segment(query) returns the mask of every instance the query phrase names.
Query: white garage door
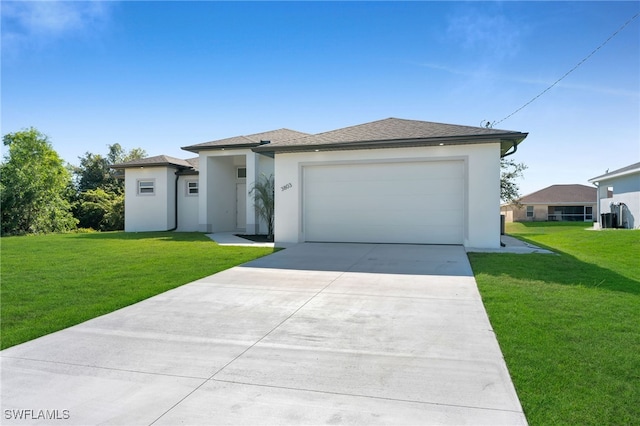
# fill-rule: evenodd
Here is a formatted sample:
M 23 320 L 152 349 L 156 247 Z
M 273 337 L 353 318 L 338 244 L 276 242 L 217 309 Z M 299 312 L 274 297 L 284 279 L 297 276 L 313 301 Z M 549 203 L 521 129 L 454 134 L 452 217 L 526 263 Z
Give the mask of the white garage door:
M 433 161 L 421 162 L 366 163 L 314 166 L 306 166 L 303 170 L 304 186 L 303 191 L 303 224 L 306 241 L 325 242 L 423 243 L 436 244 L 462 244 L 464 225 L 465 175 L 463 161 Z

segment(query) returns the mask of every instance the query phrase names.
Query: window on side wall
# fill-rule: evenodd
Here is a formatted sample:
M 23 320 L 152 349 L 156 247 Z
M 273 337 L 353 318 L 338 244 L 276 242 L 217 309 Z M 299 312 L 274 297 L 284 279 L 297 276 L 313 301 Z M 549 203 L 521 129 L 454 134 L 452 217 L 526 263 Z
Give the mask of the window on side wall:
M 138 195 L 155 195 L 155 179 L 139 179 L 137 182 L 137 190 Z
M 198 181 L 196 180 L 187 180 L 186 183 L 186 195 L 189 196 L 197 196 L 198 194 Z
M 242 179 L 246 178 L 246 171 L 247 173 L 246 167 L 238 167 L 237 170 L 237 177 L 238 179 Z
M 529 218 L 533 218 L 534 216 L 534 206 L 526 206 L 526 217 Z

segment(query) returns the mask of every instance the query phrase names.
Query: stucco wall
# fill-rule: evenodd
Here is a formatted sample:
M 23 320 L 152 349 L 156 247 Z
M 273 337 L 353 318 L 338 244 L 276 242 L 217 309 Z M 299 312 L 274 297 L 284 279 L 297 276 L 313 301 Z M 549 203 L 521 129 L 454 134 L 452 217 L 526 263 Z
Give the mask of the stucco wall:
M 375 161 L 395 159 L 400 160 L 447 160 L 456 159 L 464 161 L 466 170 L 466 185 L 464 245 L 470 247 L 496 248 L 500 246 L 499 197 L 500 162 L 499 153 L 499 143 L 486 144 L 389 149 L 292 153 L 276 154 L 275 161 L 276 206 L 275 235 L 277 244 L 297 243 L 305 240 L 304 232 L 301 221 L 302 215 L 302 165 L 317 165 L 338 161 Z
M 527 211 L 527 205 L 523 205 L 520 207 L 518 207 L 511 205 L 501 208 L 502 212 L 507 211 L 511 212 L 510 216 L 508 215 L 506 219 L 507 222 L 511 221 L 514 222 L 537 221 L 546 221 L 548 214 L 548 205 L 533 205 L 534 210 L 533 217 L 527 217 L 526 213 Z
M 162 231 L 173 228 L 175 219 L 174 204 L 175 195 L 174 191 L 175 169 L 166 167 L 146 167 L 142 168 L 133 168 L 125 169 L 125 232 Z M 155 179 L 155 191 L 154 195 L 138 194 L 138 183 L 139 179 Z
M 208 219 L 212 226 L 211 232 L 222 232 L 231 231 L 236 228 L 236 190 L 235 165 L 232 157 L 217 157 L 207 157 L 208 176 L 207 181 L 208 186 L 207 197 Z
M 187 181 L 199 181 L 199 175 L 184 175 L 179 177 L 178 188 L 178 227 L 177 231 L 182 232 L 193 232 L 198 231 L 198 211 L 199 195 L 188 194 L 187 185 Z

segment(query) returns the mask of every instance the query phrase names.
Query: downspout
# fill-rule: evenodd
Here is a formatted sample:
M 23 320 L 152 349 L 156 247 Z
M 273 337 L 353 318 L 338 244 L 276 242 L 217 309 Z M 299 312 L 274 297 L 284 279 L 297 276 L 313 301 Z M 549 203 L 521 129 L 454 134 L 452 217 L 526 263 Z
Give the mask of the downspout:
M 600 190 L 600 182 L 593 182 L 593 184 L 596 188 L 597 190 L 597 194 L 596 215 L 596 222 L 597 222 L 600 229 L 604 228 L 603 227 L 600 210 L 601 199 Z
M 178 169 L 175 173 L 174 197 L 174 214 L 175 220 L 174 227 L 170 229 L 167 230 L 168 232 L 176 230 L 178 226 L 178 184 L 180 169 Z

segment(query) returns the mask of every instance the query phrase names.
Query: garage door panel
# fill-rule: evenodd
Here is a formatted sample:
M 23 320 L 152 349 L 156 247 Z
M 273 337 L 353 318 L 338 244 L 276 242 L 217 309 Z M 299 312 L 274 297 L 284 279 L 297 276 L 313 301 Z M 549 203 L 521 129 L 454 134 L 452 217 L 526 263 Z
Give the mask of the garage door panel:
M 413 228 L 411 232 L 407 232 L 406 227 L 402 226 L 390 226 L 386 224 L 381 226 L 365 225 L 354 228 L 353 226 L 342 224 L 333 225 L 335 230 L 335 235 L 350 235 L 349 239 L 337 239 L 337 242 L 376 243 L 396 243 L 419 244 L 459 244 L 452 242 L 452 238 L 462 239 L 462 234 L 458 226 L 447 227 L 442 225 L 434 226 L 430 226 L 426 225 Z M 308 241 L 332 241 L 332 239 L 322 239 L 318 237 L 320 239 L 312 239 Z
M 382 199 L 388 199 L 392 202 L 396 199 L 404 197 L 406 202 L 413 199 L 418 203 L 426 203 L 426 205 L 436 205 L 441 204 L 443 197 L 446 197 L 446 202 L 451 202 L 458 203 L 462 198 L 462 194 L 458 193 L 452 193 L 449 188 L 452 186 L 452 181 L 444 182 L 445 183 L 424 181 L 419 183 L 419 185 L 405 185 L 391 184 L 388 182 L 370 182 L 367 186 L 375 192 L 374 194 L 367 193 L 353 192 L 353 185 L 345 183 L 338 187 L 322 183 L 314 187 L 313 197 L 307 197 L 309 202 L 326 202 L 332 200 L 339 202 L 343 199 L 358 199 L 358 200 L 375 198 Z M 460 188 L 463 188 L 463 181 L 461 180 L 453 185 Z
M 352 209 L 350 210 L 341 210 L 337 215 L 335 210 L 324 209 L 317 211 L 321 217 L 314 223 L 323 227 L 330 227 L 335 228 L 343 225 L 354 228 L 372 226 L 385 227 L 389 229 L 402 227 L 406 227 L 405 223 L 411 223 L 417 228 L 423 228 L 428 226 L 443 227 L 458 227 L 463 218 L 461 212 L 453 210 L 445 210 L 431 216 L 425 216 L 419 212 L 408 210 L 398 210 L 364 211 Z M 390 223 L 388 216 L 393 216 L 398 223 Z
M 375 173 L 390 166 L 394 167 L 393 175 L 389 175 L 389 179 L 409 180 L 414 177 L 417 171 L 422 176 L 433 178 L 452 177 L 456 176 L 459 177 L 464 166 L 462 161 L 457 161 L 407 162 L 357 163 L 310 166 L 308 176 L 320 175 L 331 180 L 355 180 L 366 181 L 368 176 L 364 171 L 372 169 Z M 331 176 L 325 176 L 325 170 L 331 170 Z M 429 170 L 424 168 L 425 163 L 429 163 Z M 398 164 L 402 164 L 402 168 L 396 168 Z
M 306 241 L 334 241 L 357 242 L 459 244 L 463 242 L 464 217 L 464 163 L 460 161 L 382 163 L 317 166 L 304 167 L 303 208 L 303 223 Z

